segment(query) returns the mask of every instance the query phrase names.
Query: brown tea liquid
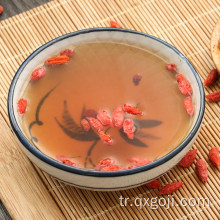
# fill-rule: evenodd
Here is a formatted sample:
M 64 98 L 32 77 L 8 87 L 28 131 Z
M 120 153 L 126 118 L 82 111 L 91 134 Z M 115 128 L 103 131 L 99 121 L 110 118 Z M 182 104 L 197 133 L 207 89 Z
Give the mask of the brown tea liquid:
M 90 169 L 101 160 L 108 157 L 116 159 L 119 165 L 123 166 L 128 164 L 128 158 L 135 157 L 145 158 L 153 161 L 157 158 L 163 156 L 177 146 L 184 138 L 189 130 L 191 119 L 185 110 L 183 104 L 184 96 L 179 92 L 174 74 L 166 70 L 164 61 L 160 58 L 144 50 L 127 45 L 108 43 L 90 43 L 79 45 L 75 49 L 75 55 L 68 64 L 47 67 L 45 77 L 37 81 L 29 83 L 22 97 L 28 100 L 28 106 L 27 111 L 22 117 L 22 125 L 27 137 L 31 139 L 37 148 L 50 157 L 56 158 L 56 155 L 64 155 L 69 157 L 73 157 L 75 161 L 79 163 L 82 168 Z M 127 118 L 136 119 L 135 123 L 137 127 L 135 134 L 135 140 L 130 142 L 123 136 L 122 132 L 115 128 L 108 129 L 107 133 L 111 136 L 114 141 L 113 146 L 108 146 L 101 141 L 95 133 L 89 135 L 85 135 L 81 126 L 80 121 L 84 113 L 91 109 L 95 111 L 101 109 L 108 110 L 111 114 L 117 106 L 126 104 L 138 105 L 138 109 L 144 112 L 144 116 L 134 116 L 126 114 Z M 142 75 L 142 79 L 139 85 L 135 86 L 132 80 L 134 75 L 138 73 Z M 36 115 L 39 122 L 31 126 L 36 119 Z

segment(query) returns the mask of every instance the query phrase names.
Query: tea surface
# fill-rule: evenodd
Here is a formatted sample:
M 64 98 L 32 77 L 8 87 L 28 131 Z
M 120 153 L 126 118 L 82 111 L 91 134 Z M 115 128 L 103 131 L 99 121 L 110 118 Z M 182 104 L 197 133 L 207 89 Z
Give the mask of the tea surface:
M 145 158 L 152 161 L 164 155 L 174 148 L 183 140 L 190 128 L 191 118 L 187 114 L 183 106 L 184 97 L 178 89 L 176 81 L 175 74 L 167 71 L 165 67 L 166 63 L 160 58 L 150 53 L 146 50 L 123 44 L 105 43 L 94 43 L 80 44 L 74 48 L 75 54 L 67 64 L 50 66 L 46 68 L 46 73 L 45 77 L 37 81 L 29 83 L 22 97 L 28 100 L 28 107 L 26 113 L 21 117 L 23 130 L 30 139 L 32 134 L 32 140 L 36 147 L 44 153 L 53 158 L 59 155 L 64 155 L 72 158 L 83 168 L 91 169 L 101 160 L 108 157 L 116 159 L 121 167 L 129 164 L 128 158 L 135 157 Z M 136 130 L 134 136 L 135 140 L 130 140 L 124 135 L 122 131 L 115 128 L 108 128 L 107 133 L 113 138 L 113 145 L 109 146 L 103 143 L 94 132 L 90 131 L 91 135 L 87 139 L 80 124 L 81 118 L 87 114 L 102 109 L 107 110 L 110 114 L 118 105 L 131 104 L 135 106 L 144 113 L 143 116 L 137 116 L 125 114 L 126 118 L 130 118 L 134 119 Z M 133 78 L 135 74 L 141 74 L 142 78 L 138 85 L 134 85 Z M 36 113 L 39 123 L 35 123 L 32 127 L 30 124 L 36 121 Z

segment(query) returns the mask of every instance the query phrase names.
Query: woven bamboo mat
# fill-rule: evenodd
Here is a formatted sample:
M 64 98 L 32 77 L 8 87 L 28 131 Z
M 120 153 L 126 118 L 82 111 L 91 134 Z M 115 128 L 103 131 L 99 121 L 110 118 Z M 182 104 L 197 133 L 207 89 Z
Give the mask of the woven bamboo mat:
M 194 166 L 184 169 L 177 166 L 159 179 L 164 184 L 173 181 L 184 181 L 184 186 L 174 194 L 175 200 L 179 206 L 171 207 L 167 209 L 163 207 L 153 210 L 147 206 L 141 208 L 133 206 L 121 207 L 119 201 L 120 195 L 130 198 L 131 202 L 137 197 L 151 198 L 159 197 L 158 190 L 149 190 L 144 186 L 124 191 L 112 192 L 94 192 L 78 189 L 64 184 L 47 175 L 31 164 L 21 151 L 18 143 L 11 130 L 7 114 L 7 94 L 11 80 L 19 66 L 29 54 L 44 43 L 63 34 L 84 28 L 109 26 L 109 19 L 117 20 L 124 28 L 138 30 L 158 37 L 172 44 L 185 54 L 197 69 L 203 81 L 209 70 L 214 67 L 210 54 L 210 39 L 212 30 L 219 17 L 220 11 L 220 2 L 215 0 L 97 0 L 56 0 L 29 11 L 0 22 L 0 126 L 1 130 L 0 135 L 0 185 L 1 199 L 14 219 L 210 219 L 219 219 L 220 179 L 219 170 L 210 163 L 207 157 L 209 149 L 213 146 L 220 147 L 220 103 L 211 103 L 207 102 L 205 116 L 200 133 L 193 147 L 199 150 L 197 158 L 204 158 L 208 164 L 209 178 L 207 184 L 202 184 L 194 172 Z M 200 207 L 180 206 L 179 199 L 184 198 L 209 198 L 210 206 Z M 207 94 L 220 89 L 220 80 L 216 85 L 205 89 Z

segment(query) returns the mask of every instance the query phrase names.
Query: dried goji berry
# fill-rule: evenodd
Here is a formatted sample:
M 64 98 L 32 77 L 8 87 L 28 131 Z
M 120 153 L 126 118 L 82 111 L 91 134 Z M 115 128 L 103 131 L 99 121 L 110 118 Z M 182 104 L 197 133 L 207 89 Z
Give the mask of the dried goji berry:
M 83 128 L 85 131 L 89 131 L 90 130 L 90 126 L 89 122 L 85 119 L 82 119 L 81 122 L 81 124 Z
M 123 130 L 127 135 L 129 139 L 133 139 L 134 138 L 134 134 L 135 128 L 134 123 L 132 119 L 126 119 L 125 121 L 124 119 L 123 126 Z
M 140 166 L 151 163 L 152 161 L 145 159 L 137 157 L 133 157 L 127 160 L 131 161 L 130 162 L 137 166 Z
M 31 78 L 30 79 L 31 81 L 38 80 L 44 77 L 46 73 L 46 72 L 44 68 L 40 67 L 41 68 L 38 68 L 32 72 Z
M 192 88 L 190 84 L 186 78 L 184 78 L 182 74 L 177 74 L 176 78 L 177 80 L 178 85 L 180 92 L 184 95 L 191 95 L 192 93 Z
M 45 61 L 45 65 L 55 65 L 62 64 L 66 63 L 70 61 L 70 58 L 67 56 L 54 56 L 56 57 L 49 58 L 49 59 Z
M 96 118 L 97 116 L 97 111 L 96 111 L 92 109 L 90 109 L 86 110 L 83 114 L 82 117 L 91 117 Z
M 4 8 L 0 5 L 0 16 L 3 12 Z
M 190 166 L 194 161 L 197 153 L 197 149 L 193 149 L 195 150 L 190 150 L 182 159 L 179 163 L 179 165 L 185 168 Z
M 216 91 L 218 92 L 214 92 L 207 95 L 205 97 L 210 100 L 214 102 L 216 102 L 220 101 L 220 91 Z
M 79 165 L 70 158 L 66 156 L 62 155 L 57 155 L 56 158 L 57 160 L 64 164 L 75 167 L 79 167 Z
M 160 188 L 161 184 L 158 179 L 151 181 L 145 184 L 148 188 L 150 188 L 155 189 Z
M 125 166 L 122 168 L 126 170 L 127 169 L 131 169 L 136 167 L 138 166 L 133 165 L 129 165 L 131 164 Z
M 79 167 L 79 165 L 70 159 L 66 159 L 68 160 L 63 160 L 62 163 L 67 165 L 75 167 Z
M 120 166 L 116 165 L 112 165 L 104 167 L 100 170 L 103 171 L 114 171 L 121 170 Z
M 189 96 L 185 98 L 184 101 L 184 107 L 189 115 L 192 116 L 193 116 L 194 112 L 194 108 L 192 102 L 192 100 L 190 96 Z
M 91 117 L 87 117 L 88 120 L 92 128 L 94 128 L 96 131 L 103 130 L 103 126 L 99 120 L 95 118 Z
M 101 130 L 98 131 L 100 139 L 105 143 L 109 145 L 112 145 L 113 143 L 112 138 Z
M 18 111 L 20 114 L 24 114 L 26 110 L 27 104 L 27 100 L 23 99 L 20 99 L 17 104 L 18 106 Z
M 175 64 L 168 64 L 167 63 L 166 68 L 168 71 L 176 73 L 177 72 L 177 68 Z
M 126 104 L 123 105 L 123 110 L 128 113 L 134 115 L 142 115 L 144 114 L 140 111 L 134 106 Z
M 65 56 L 70 57 L 74 56 L 75 52 L 76 51 L 69 49 L 67 49 L 65 50 L 61 52 L 60 51 L 60 56 Z
M 209 158 L 212 163 L 216 166 L 218 166 L 216 167 L 220 166 L 220 157 L 218 148 L 214 147 L 216 148 L 212 148 L 209 152 Z
M 207 86 L 209 86 L 213 84 L 218 78 L 218 73 L 217 69 L 214 69 L 210 71 L 205 81 L 204 80 L 204 85 Z
M 198 159 L 196 163 L 196 172 L 201 181 L 205 183 L 206 181 L 207 183 L 208 174 L 207 165 L 205 161 L 201 159 Z
M 141 74 L 137 74 L 133 76 L 133 82 L 135 86 L 139 85 L 140 82 L 142 78 L 142 75 Z
M 114 111 L 112 115 L 112 119 L 114 127 L 115 127 L 119 129 L 121 129 L 123 125 L 124 117 L 124 112 L 122 106 L 118 106 Z
M 110 115 L 104 110 L 101 109 L 98 111 L 97 118 L 104 126 L 111 126 L 111 127 L 113 126 L 112 121 L 112 119 Z
M 163 195 L 164 194 L 170 194 L 174 192 L 180 188 L 184 183 L 182 182 L 174 182 L 169 184 L 168 184 L 164 186 L 163 187 L 160 191 L 159 194 Z
M 112 165 L 114 165 L 118 162 L 115 160 L 110 158 L 106 158 L 102 160 L 97 164 L 97 165 L 95 169 L 98 170 L 99 170 L 104 167 Z
M 110 26 L 113 28 L 122 28 L 122 26 L 118 23 L 112 20 L 110 20 Z

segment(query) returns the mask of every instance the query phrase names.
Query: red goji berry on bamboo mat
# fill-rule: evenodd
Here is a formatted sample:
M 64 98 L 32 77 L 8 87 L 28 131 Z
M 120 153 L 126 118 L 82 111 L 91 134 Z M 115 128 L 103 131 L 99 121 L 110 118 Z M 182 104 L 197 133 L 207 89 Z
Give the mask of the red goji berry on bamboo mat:
M 107 134 L 103 132 L 105 131 L 99 130 L 98 133 L 101 140 L 105 143 L 109 145 L 112 145 L 113 143 L 113 142 L 112 138 Z
M 30 80 L 33 81 L 38 80 L 44 77 L 46 73 L 45 69 L 41 67 L 40 67 L 36 69 L 32 72 L 32 74 Z
M 27 100 L 23 99 L 20 99 L 17 104 L 18 108 L 18 112 L 21 114 L 24 114 L 26 110 L 27 104 Z
M 131 105 L 125 104 L 124 103 L 123 108 L 124 112 L 126 112 L 133 115 L 143 115 L 143 113 L 137 109 L 137 107 Z
M 122 26 L 118 23 L 116 21 L 110 20 L 110 26 L 113 28 L 122 28 Z
M 220 167 L 220 158 L 219 151 L 217 147 L 214 147 L 216 148 L 212 148 L 209 152 L 209 155 L 208 156 L 210 160 L 214 165 L 218 167 L 219 165 Z
M 75 51 L 71 49 L 67 49 L 65 50 L 60 52 L 60 56 L 62 56 L 73 57 L 75 53 Z
M 45 61 L 45 65 L 49 66 L 50 65 L 55 65 L 64 64 L 70 61 L 70 58 L 67 56 L 54 56 L 56 57 L 52 57 L 48 59 Z
M 145 184 L 148 188 L 156 189 L 160 188 L 161 184 L 158 179 L 151 181 Z
M 142 78 L 142 75 L 141 74 L 137 74 L 133 76 L 133 79 L 132 79 L 135 86 L 139 85 L 140 82 Z
M 187 96 L 184 100 L 184 107 L 187 113 L 191 116 L 193 116 L 194 112 L 194 108 L 192 102 L 192 100 L 190 96 Z
M 123 125 L 124 117 L 124 112 L 122 106 L 118 106 L 113 112 L 112 115 L 112 119 L 114 127 L 119 128 L 117 129 L 121 129 Z
M 85 119 L 82 119 L 81 122 L 81 124 L 83 128 L 85 131 L 89 131 L 90 130 L 90 126 L 89 122 Z
M 125 121 L 124 119 L 123 126 L 123 131 L 128 135 L 126 136 L 130 139 L 133 139 L 134 138 L 134 134 L 135 128 L 134 123 L 132 119 L 126 119 Z
M 87 119 L 89 122 L 91 127 L 93 128 L 97 131 L 103 130 L 103 126 L 99 120 L 95 118 L 91 117 L 87 117 Z
M 163 195 L 164 194 L 170 194 L 174 192 L 180 188 L 184 183 L 182 182 L 174 182 L 169 184 L 168 184 L 164 186 L 163 187 L 160 191 L 159 194 Z
M 175 64 L 167 64 L 166 67 L 167 70 L 171 72 L 176 73 L 177 72 L 177 68 Z
M 205 96 L 206 98 L 214 102 L 216 102 L 220 101 L 220 89 L 219 91 L 211 93 Z
M 218 78 L 218 74 L 217 69 L 214 69 L 210 71 L 205 81 L 204 80 L 204 85 L 207 86 L 209 86 L 215 83 Z
M 178 85 L 180 92 L 184 95 L 191 95 L 193 91 L 192 92 L 192 88 L 190 84 L 186 78 L 182 76 L 184 75 L 181 74 L 177 74 L 176 78 L 177 80 Z
M 97 117 L 97 119 L 103 124 L 101 125 L 108 126 L 112 127 L 113 125 L 111 116 L 104 110 L 100 109 L 98 112 Z
M 193 149 L 195 150 L 190 150 L 182 159 L 179 163 L 179 165 L 185 168 L 190 166 L 194 161 L 196 157 L 197 151 L 197 149 Z
M 206 163 L 203 159 L 198 159 L 196 163 L 196 172 L 198 176 L 203 183 L 207 182 L 208 176 L 207 164 Z
M 0 15 L 3 13 L 4 9 L 0 4 Z

